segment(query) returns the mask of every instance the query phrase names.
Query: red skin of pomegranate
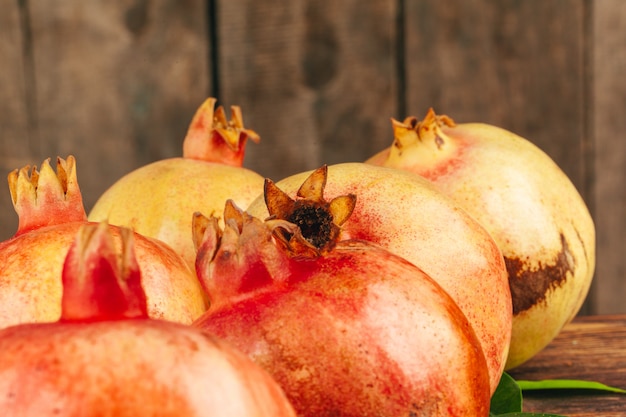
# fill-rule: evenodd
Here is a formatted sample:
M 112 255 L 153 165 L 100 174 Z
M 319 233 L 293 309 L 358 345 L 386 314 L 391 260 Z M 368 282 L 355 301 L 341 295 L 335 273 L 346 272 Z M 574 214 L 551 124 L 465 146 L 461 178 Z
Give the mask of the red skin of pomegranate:
M 3 416 L 39 417 L 46 416 L 82 417 L 99 416 L 133 417 L 142 416 L 237 416 L 246 417 L 295 416 L 281 390 L 271 378 L 248 358 L 224 343 L 183 325 L 158 320 L 133 319 L 120 321 L 106 321 L 91 323 L 42 323 L 13 326 L 0 331 L 0 408 Z
M 299 416 L 406 416 L 487 416 L 489 408 L 490 392 L 488 370 L 482 350 L 470 324 L 456 304 L 440 286 L 413 264 L 379 247 L 363 241 L 341 241 L 323 254 L 311 255 L 291 246 L 287 249 L 264 233 L 259 220 L 245 216 L 238 233 L 227 226 L 222 237 L 216 238 L 207 232 L 198 252 L 198 273 L 210 294 L 212 307 L 193 325 L 225 340 L 248 355 L 271 374 L 284 390 Z
M 148 318 L 145 294 L 141 286 L 141 274 L 134 253 L 134 234 L 126 229 L 122 231 L 121 244 L 117 248 L 107 224 L 83 224 L 69 251 L 63 270 L 63 285 L 62 314 L 59 322 L 16 325 L 0 330 L 0 408 L 4 416 L 38 417 L 43 416 L 89 417 L 94 416 L 160 416 L 221 416 L 254 417 L 275 416 L 296 417 L 293 409 L 280 388 L 270 376 L 247 357 L 224 343 L 185 325 Z
M 60 225 L 40 228 L 0 243 L 0 251 L 5 261 L 0 264 L 0 328 L 22 323 L 35 322 L 50 322 L 57 321 L 61 315 L 60 304 L 62 293 L 61 275 L 65 256 L 77 232 L 85 222 L 74 222 Z M 207 306 L 204 292 L 195 275 L 184 260 L 169 247 L 161 242 L 137 234 L 136 239 L 137 258 L 144 272 L 142 279 L 148 298 L 148 309 L 150 317 L 164 319 L 189 324 L 206 310 Z M 119 228 L 109 225 L 117 243 L 119 239 Z
M 61 312 L 60 303 L 62 292 L 61 276 L 66 254 L 81 226 L 88 223 L 76 177 L 75 160 L 71 155 L 65 160 L 58 158 L 56 175 L 46 160 L 42 165 L 40 172 L 35 169 L 29 174 L 29 166 L 12 172 L 9 182 L 14 204 L 19 218 L 19 227 L 14 237 L 0 243 L 0 255 L 4 261 L 0 265 L 0 328 L 27 322 L 53 322 L 59 319 Z M 143 284 L 148 297 L 149 316 L 189 324 L 207 309 L 206 296 L 194 272 L 183 259 L 168 246 L 160 241 L 135 234 L 135 246 L 139 262 L 143 270 Z M 119 228 L 109 225 L 116 243 L 120 245 Z
M 324 167 L 314 171 L 298 173 L 278 181 L 275 186 L 299 204 L 306 200 L 333 201 L 340 195 L 353 194 L 357 196 L 354 210 L 341 226 L 339 239 L 359 239 L 372 242 L 408 260 L 424 271 L 448 292 L 468 318 L 482 346 L 490 371 L 492 394 L 498 385 L 507 357 L 511 335 L 512 303 L 505 263 L 497 244 L 483 227 L 448 197 L 439 192 L 429 181 L 412 173 L 360 163 L 343 163 L 327 166 L 327 180 L 324 180 Z M 246 210 L 252 215 L 264 219 L 275 210 L 269 211 L 261 195 Z M 299 197 L 317 188 L 317 198 Z M 272 181 L 266 180 L 266 191 L 270 186 Z

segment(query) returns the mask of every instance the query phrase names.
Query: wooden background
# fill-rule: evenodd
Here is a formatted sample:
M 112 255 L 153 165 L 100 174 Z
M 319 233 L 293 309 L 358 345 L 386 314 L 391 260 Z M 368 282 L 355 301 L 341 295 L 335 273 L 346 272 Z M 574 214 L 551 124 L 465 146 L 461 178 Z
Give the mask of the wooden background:
M 626 1 L 620 0 L 306 0 L 121 0 L 109 3 L 103 0 L 0 0 L 0 171 L 7 173 L 26 164 L 40 165 L 45 158 L 73 154 L 77 157 L 79 179 L 87 210 L 110 184 L 126 173 L 146 163 L 181 154 L 182 139 L 194 110 L 208 96 L 216 96 L 224 106 L 241 105 L 246 125 L 261 134 L 262 143 L 249 145 L 245 165 L 274 180 L 325 163 L 361 161 L 391 143 L 390 117 L 423 116 L 430 106 L 460 122 L 481 121 L 501 126 L 530 139 L 552 156 L 574 182 L 593 213 L 597 229 L 597 267 L 593 287 L 581 314 L 626 313 L 626 255 L 626 140 L 626 78 Z M 0 195 L 0 239 L 13 235 L 17 222 L 7 187 Z

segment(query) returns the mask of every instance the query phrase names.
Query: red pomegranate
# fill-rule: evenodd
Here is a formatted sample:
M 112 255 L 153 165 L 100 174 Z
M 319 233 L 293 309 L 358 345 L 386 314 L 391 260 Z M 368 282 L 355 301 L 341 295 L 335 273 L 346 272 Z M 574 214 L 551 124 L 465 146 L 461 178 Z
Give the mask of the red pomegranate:
M 277 182 L 266 180 L 265 195 L 256 199 L 246 210 L 252 215 L 261 218 L 269 216 L 298 223 L 306 236 L 323 226 L 329 216 L 329 207 L 337 203 L 336 197 L 346 194 L 356 194 L 358 198 L 352 215 L 341 226 L 340 239 L 360 239 L 375 243 L 413 263 L 425 272 L 448 292 L 468 318 L 483 348 L 490 371 L 491 391 L 495 391 L 503 371 L 510 343 L 512 313 L 511 298 L 504 261 L 499 248 L 487 231 L 454 202 L 437 190 L 430 182 L 412 173 L 360 163 L 343 163 L 293 175 Z M 314 211 L 318 218 L 305 220 L 308 225 L 298 218 L 303 211 Z
M 87 220 L 77 179 L 75 157 L 69 156 L 66 160 L 57 157 L 57 174 L 52 168 L 48 160 L 42 162 L 40 171 L 27 166 L 9 173 L 8 181 L 14 206 L 19 218 L 18 230 L 13 237 L 0 243 L 0 255 L 4 261 L 0 263 L 0 328 L 26 322 L 45 322 L 58 320 L 61 314 L 60 303 L 62 291 L 61 276 L 66 254 L 78 230 Z M 194 272 L 181 257 L 163 242 L 136 234 L 135 245 L 138 261 L 143 271 L 143 283 L 148 299 L 148 311 L 150 316 L 189 324 L 207 309 L 206 296 Z M 117 245 L 121 245 L 118 227 L 110 226 Z
M 488 370 L 480 344 L 468 320 L 447 293 L 421 270 L 404 259 L 372 243 L 356 240 L 338 240 L 337 228 L 354 206 L 354 196 L 341 196 L 330 203 L 332 216 L 314 239 L 306 239 L 298 226 L 282 219 L 263 222 L 228 203 L 224 212 L 225 228 L 221 230 L 215 217 L 207 218 L 197 213 L 194 224 L 194 234 L 198 249 L 197 272 L 209 293 L 212 307 L 192 325 L 225 340 L 248 355 L 271 374 L 283 389 L 299 416 L 446 416 L 487 416 L 489 409 L 490 391 Z M 301 215 L 317 223 L 315 209 Z
M 280 388 L 268 374 L 244 355 L 222 342 L 186 325 L 148 318 L 146 296 L 142 289 L 139 265 L 134 256 L 134 234 L 128 229 L 121 229 L 121 250 L 107 224 L 83 223 L 68 253 L 63 272 L 62 313 L 59 322 L 22 324 L 0 330 L 0 408 L 3 416 L 37 417 L 46 416 L 82 417 L 111 416 L 121 417 L 152 416 L 166 417 L 170 416 L 295 417 L 293 409 Z

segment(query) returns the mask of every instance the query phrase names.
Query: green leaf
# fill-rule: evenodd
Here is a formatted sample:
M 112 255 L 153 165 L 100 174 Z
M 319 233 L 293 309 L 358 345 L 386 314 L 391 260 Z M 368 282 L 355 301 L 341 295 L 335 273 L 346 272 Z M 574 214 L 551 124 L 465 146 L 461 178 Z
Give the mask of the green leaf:
M 490 414 L 491 417 L 564 417 L 556 414 L 538 413 L 530 413 L 522 412 L 523 400 L 522 391 L 541 390 L 566 389 L 576 389 L 597 390 L 615 393 L 625 394 L 626 390 L 606 385 L 598 382 L 581 380 L 567 379 L 552 379 L 536 381 L 520 380 L 515 380 L 511 376 L 504 372 L 501 378 L 500 382 L 491 399 Z
M 551 379 L 547 380 L 534 381 L 520 380 L 516 381 L 522 391 L 539 390 L 562 389 L 582 389 L 606 391 L 616 393 L 626 393 L 626 390 L 610 386 L 594 381 L 590 381 L 567 379 Z
M 522 412 L 522 392 L 516 381 L 511 376 L 504 372 L 499 383 L 491 399 L 490 411 L 491 415 L 500 415 L 506 413 Z
M 522 396 L 522 390 L 518 384 L 511 376 L 504 372 L 498 385 L 491 399 L 490 414 L 491 417 L 565 417 L 561 415 L 541 413 L 530 413 L 522 412 L 523 399 Z

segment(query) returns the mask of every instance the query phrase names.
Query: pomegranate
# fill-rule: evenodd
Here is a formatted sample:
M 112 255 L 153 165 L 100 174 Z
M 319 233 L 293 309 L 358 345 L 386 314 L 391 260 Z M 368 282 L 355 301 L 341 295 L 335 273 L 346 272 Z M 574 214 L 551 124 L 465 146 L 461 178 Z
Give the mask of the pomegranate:
M 283 220 L 270 220 L 263 222 L 228 202 L 224 212 L 225 227 L 221 230 L 216 219 L 197 214 L 194 220 L 194 237 L 198 248 L 197 273 L 209 293 L 211 308 L 192 325 L 229 342 L 267 370 L 282 387 L 299 416 L 469 416 L 486 416 L 489 410 L 490 390 L 488 369 L 480 344 L 464 314 L 446 292 L 421 270 L 404 259 L 372 243 L 358 240 L 339 240 L 337 219 L 345 220 L 354 206 L 354 196 L 342 196 L 330 203 L 332 216 L 313 238 L 305 239 L 297 225 Z M 313 210 L 302 214 L 317 223 L 316 214 Z
M 63 271 L 62 313 L 59 322 L 21 324 L 0 330 L 0 407 L 3 416 L 35 417 L 56 415 L 69 417 L 112 416 L 120 417 L 151 416 L 172 416 L 295 417 L 295 413 L 277 383 L 263 370 L 246 356 L 224 343 L 188 326 L 167 321 L 148 319 L 146 297 L 141 286 L 141 274 L 134 252 L 134 240 L 138 236 L 128 229 L 120 229 L 120 236 L 113 236 L 107 224 L 82 223 L 68 252 Z
M 220 213 L 227 198 L 233 198 L 239 205 L 247 205 L 258 195 L 263 183 L 263 176 L 242 166 L 247 138 L 259 142 L 259 137 L 254 131 L 244 128 L 240 107 L 232 106 L 231 122 L 227 120 L 223 107 L 214 108 L 216 100 L 210 97 L 198 109 L 191 122 L 183 144 L 183 156 L 152 162 L 125 175 L 108 188 L 95 203 L 87 217 L 91 221 L 107 220 L 110 224 L 130 227 L 142 235 L 158 239 L 168 244 L 188 262 L 190 268 L 194 270 L 195 252 L 191 235 L 191 223 L 194 211 L 199 211 Z
M 446 290 L 459 306 L 471 323 L 484 351 L 489 369 L 492 394 L 499 383 L 507 356 L 510 339 L 512 314 L 511 299 L 503 257 L 496 244 L 483 227 L 427 181 L 412 173 L 360 163 L 344 163 L 319 168 L 314 171 L 297 174 L 275 183 L 266 179 L 265 198 L 260 197 L 251 204 L 247 210 L 251 215 L 263 218 L 268 215 L 298 223 L 303 229 L 303 234 L 308 235 L 308 229 L 321 228 L 329 214 L 328 205 L 332 206 L 337 197 L 349 193 L 359 195 L 354 211 L 341 227 L 340 239 L 362 239 L 378 244 L 418 266 Z M 315 211 L 317 217 L 300 219 L 302 212 Z M 303 225 L 302 221 L 312 222 L 312 226 Z M 325 202 L 324 193 L 330 201 Z
M 8 181 L 13 203 L 19 218 L 18 230 L 13 237 L 0 243 L 0 255 L 4 261 L 0 263 L 0 328 L 26 322 L 45 322 L 58 320 L 61 313 L 60 304 L 62 289 L 61 278 L 64 259 L 78 229 L 87 219 L 77 179 L 75 157 L 69 156 L 66 160 L 57 157 L 57 173 L 51 168 L 49 159 L 42 162 L 40 171 L 26 166 L 9 174 Z M 207 309 L 206 296 L 194 272 L 180 256 L 164 243 L 138 234 L 134 237 L 137 257 L 143 270 L 143 284 L 148 297 L 148 311 L 151 316 L 189 324 Z M 119 229 L 110 225 L 112 234 L 119 240 Z
M 511 345 L 505 369 L 510 369 L 525 362 L 545 347 L 578 312 L 589 290 L 595 267 L 595 230 L 592 218 L 582 198 L 567 176 L 547 154 L 526 139 L 506 130 L 483 123 L 455 124 L 451 118 L 437 115 L 431 108 L 423 121 L 408 116 L 403 122 L 393 121 L 394 139 L 392 146 L 371 158 L 369 163 L 411 171 L 428 179 L 442 192 L 451 197 L 489 231 L 501 249 L 506 262 L 513 303 L 513 319 Z

